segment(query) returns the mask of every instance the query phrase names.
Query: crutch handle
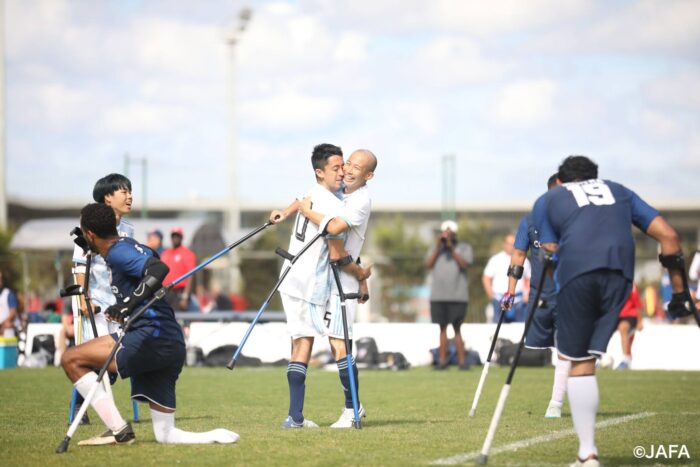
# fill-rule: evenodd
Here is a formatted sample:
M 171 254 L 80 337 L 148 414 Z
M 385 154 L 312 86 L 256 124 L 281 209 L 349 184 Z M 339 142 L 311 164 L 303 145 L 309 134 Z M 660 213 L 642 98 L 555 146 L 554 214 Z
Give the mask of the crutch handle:
M 354 299 L 361 299 L 365 301 L 369 300 L 369 294 L 351 293 L 349 293 L 344 295 L 345 299 L 353 300 Z
M 276 248 L 275 253 L 283 258 L 288 260 L 291 261 L 294 259 L 294 255 L 285 250 L 280 247 Z
M 71 296 L 78 295 L 82 294 L 82 288 L 80 284 L 73 284 L 61 289 L 60 288 L 59 294 L 61 298 Z

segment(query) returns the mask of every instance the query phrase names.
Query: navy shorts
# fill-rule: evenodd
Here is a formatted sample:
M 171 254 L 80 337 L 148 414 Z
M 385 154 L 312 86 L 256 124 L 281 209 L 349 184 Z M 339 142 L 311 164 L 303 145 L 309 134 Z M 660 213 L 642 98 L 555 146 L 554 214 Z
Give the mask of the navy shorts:
M 557 350 L 562 356 L 572 360 L 586 360 L 605 353 L 610 339 L 617 328 L 619 312 L 627 299 L 631 290 L 632 284 L 620 271 L 604 269 L 600 269 L 579 276 L 573 279 L 560 290 L 557 297 Z
M 555 346 L 556 317 L 556 295 L 548 298 L 539 300 L 541 305 L 535 310 L 535 314 L 528 330 L 525 341 L 525 347 L 536 349 L 550 348 Z
M 147 328 L 127 332 L 115 357 L 118 371 L 121 378 L 131 378 L 131 398 L 144 402 L 153 402 L 163 407 L 174 410 L 176 406 L 175 385 L 184 364 L 186 354 L 185 345 L 179 341 L 153 337 Z M 112 334 L 113 339 L 117 340 L 117 334 Z
M 433 323 L 438 324 L 443 328 L 450 324 L 457 326 L 461 325 L 464 320 L 467 310 L 468 302 L 442 302 L 430 301 L 431 315 L 431 319 Z

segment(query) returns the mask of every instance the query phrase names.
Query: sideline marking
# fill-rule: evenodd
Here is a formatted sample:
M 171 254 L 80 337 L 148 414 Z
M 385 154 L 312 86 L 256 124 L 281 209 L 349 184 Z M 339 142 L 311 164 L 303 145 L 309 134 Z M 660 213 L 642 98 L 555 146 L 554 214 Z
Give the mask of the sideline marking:
M 491 449 L 489 453 L 489 458 L 497 454 L 513 451 L 531 446 L 537 444 L 548 442 L 575 435 L 574 428 L 563 430 L 511 443 Z M 653 412 L 642 412 L 639 413 L 606 420 L 596 423 L 596 429 L 600 429 L 640 419 L 651 417 L 657 414 Z M 473 451 L 473 452 L 457 455 L 450 457 L 436 460 L 430 463 L 436 465 L 452 465 L 465 463 L 479 457 L 481 451 Z

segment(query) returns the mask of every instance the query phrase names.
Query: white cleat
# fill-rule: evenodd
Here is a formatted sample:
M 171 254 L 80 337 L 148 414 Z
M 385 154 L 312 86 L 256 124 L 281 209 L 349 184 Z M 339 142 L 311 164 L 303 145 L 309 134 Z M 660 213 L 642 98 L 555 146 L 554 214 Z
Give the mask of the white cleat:
M 561 418 L 561 410 L 562 404 L 561 404 L 554 402 L 550 402 L 545 414 L 544 418 L 549 419 L 554 419 Z
M 300 423 L 294 421 L 290 415 L 281 423 L 281 428 L 285 429 L 308 428 L 319 428 L 319 426 L 311 420 L 305 419 Z
M 603 467 L 599 460 L 597 456 L 591 454 L 587 459 L 582 461 L 581 459 L 577 458 L 576 462 L 570 464 L 570 467 Z
M 329 427 L 334 428 L 352 428 L 354 420 L 354 408 L 344 408 L 339 419 Z M 360 418 L 366 417 L 366 413 L 364 407 L 360 404 L 359 413 Z

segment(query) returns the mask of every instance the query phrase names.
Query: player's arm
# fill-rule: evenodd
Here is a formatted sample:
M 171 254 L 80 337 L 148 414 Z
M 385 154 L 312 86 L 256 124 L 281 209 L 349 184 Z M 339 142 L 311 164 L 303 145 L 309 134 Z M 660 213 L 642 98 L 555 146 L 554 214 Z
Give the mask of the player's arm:
M 299 202 L 298 208 L 298 212 L 315 224 L 320 225 L 322 221 L 326 216 L 319 212 L 312 210 L 312 203 L 310 198 L 307 197 Z M 341 234 L 350 228 L 350 224 L 341 216 L 337 216 L 327 223 L 326 231 L 329 235 L 336 236 Z
M 300 202 L 298 199 L 295 199 L 289 206 L 281 210 L 273 210 L 269 217 L 269 221 L 275 224 L 281 223 L 290 215 L 298 211 L 299 210 Z
M 123 301 L 109 307 L 106 311 L 106 316 L 113 321 L 122 322 L 134 312 L 140 304 L 151 298 L 154 293 L 162 287 L 162 283 L 170 270 L 167 265 L 154 257 L 148 257 L 145 262 L 141 280 L 130 296 L 126 297 Z
M 511 256 L 511 262 L 507 272 L 508 278 L 508 289 L 506 294 L 502 298 L 500 304 L 501 310 L 507 310 L 511 308 L 514 302 L 515 294 L 517 283 L 523 276 L 527 252 L 516 248 Z
M 359 281 L 363 281 L 370 277 L 371 273 L 371 265 L 366 268 L 361 267 L 354 258 L 352 258 L 344 248 L 344 241 L 340 239 L 328 239 L 330 261 L 335 262 L 345 272 L 354 276 Z

